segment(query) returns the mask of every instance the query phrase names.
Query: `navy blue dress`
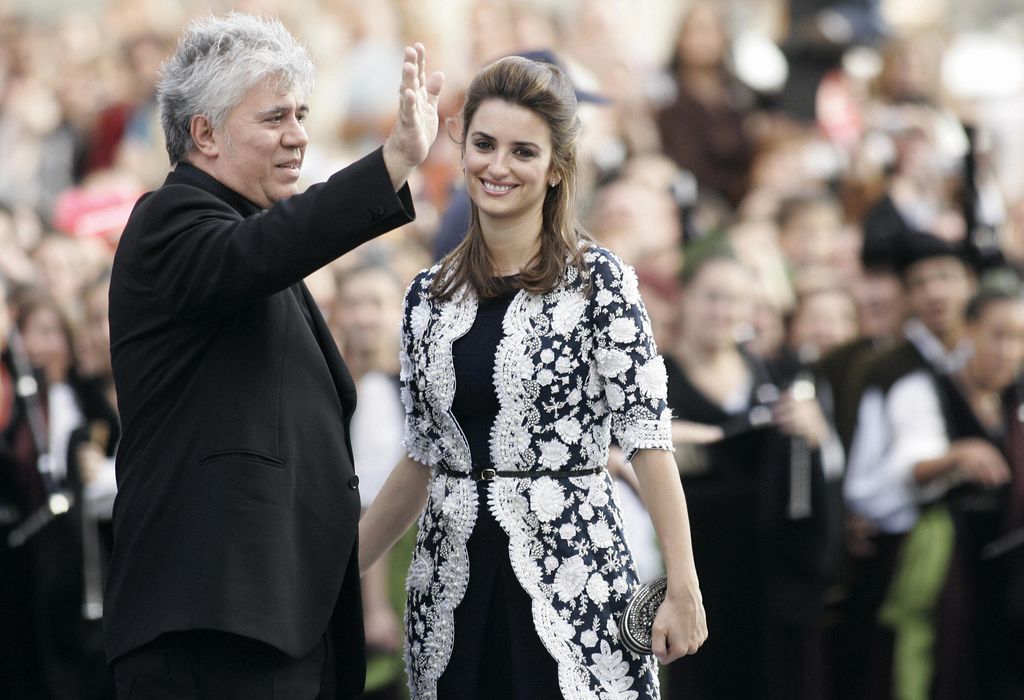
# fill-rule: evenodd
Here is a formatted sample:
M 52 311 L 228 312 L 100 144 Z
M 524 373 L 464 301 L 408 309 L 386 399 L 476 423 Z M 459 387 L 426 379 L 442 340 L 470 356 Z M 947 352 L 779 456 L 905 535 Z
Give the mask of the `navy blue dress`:
M 478 482 L 479 516 L 468 544 L 470 579 L 465 596 L 455 611 L 455 639 L 450 662 L 438 682 L 438 698 L 515 698 L 524 700 L 561 697 L 557 676 L 557 665 L 540 641 L 533 624 L 530 599 L 518 581 L 509 561 L 509 538 L 494 518 L 487 506 L 488 482 Z M 493 377 L 495 352 L 502 335 L 502 320 L 517 290 L 512 289 L 493 299 L 481 300 L 475 321 L 468 333 L 453 343 L 453 359 L 457 385 L 451 410 L 467 438 L 475 472 L 492 466 L 489 447 L 490 431 L 499 408 Z

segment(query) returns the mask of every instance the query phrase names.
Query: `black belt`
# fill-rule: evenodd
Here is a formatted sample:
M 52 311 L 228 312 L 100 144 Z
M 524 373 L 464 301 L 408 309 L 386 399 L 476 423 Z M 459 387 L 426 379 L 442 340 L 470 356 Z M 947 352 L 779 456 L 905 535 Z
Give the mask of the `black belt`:
M 557 478 L 574 478 L 598 473 L 604 471 L 602 467 L 573 470 L 547 471 L 540 470 L 536 471 L 500 470 L 490 468 L 469 472 L 459 471 L 443 466 L 437 466 L 439 472 L 451 477 L 468 478 L 478 481 L 490 481 L 497 477 L 512 478 L 522 478 L 535 479 L 544 477 Z

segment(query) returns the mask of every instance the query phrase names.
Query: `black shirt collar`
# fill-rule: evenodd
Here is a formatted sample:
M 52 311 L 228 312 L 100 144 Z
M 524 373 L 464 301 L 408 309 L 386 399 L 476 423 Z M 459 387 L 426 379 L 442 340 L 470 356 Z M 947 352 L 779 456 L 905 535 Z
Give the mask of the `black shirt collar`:
M 264 209 L 228 187 L 204 171 L 189 163 L 183 162 L 178 164 L 174 170 L 168 174 L 165 184 L 185 184 L 197 187 L 214 195 L 228 204 L 244 217 L 252 216 Z

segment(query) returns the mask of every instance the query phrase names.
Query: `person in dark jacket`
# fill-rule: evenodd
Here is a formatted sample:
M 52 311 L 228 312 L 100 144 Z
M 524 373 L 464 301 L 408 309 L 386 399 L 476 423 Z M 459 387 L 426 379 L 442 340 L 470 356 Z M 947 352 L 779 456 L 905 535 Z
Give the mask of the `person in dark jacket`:
M 382 148 L 299 195 L 295 191 L 308 139 L 304 127 L 313 69 L 305 51 L 278 21 L 235 13 L 197 20 L 185 31 L 157 89 L 172 171 L 162 187 L 137 203 L 114 258 L 110 295 L 111 356 L 123 431 L 116 458 L 118 489 L 113 516 L 114 543 L 104 608 L 105 642 L 120 697 L 315 698 L 349 697 L 362 690 L 365 664 L 356 541 L 360 502 L 347 427 L 355 405 L 355 385 L 302 278 L 358 245 L 414 218 L 407 177 L 424 158 L 436 134 L 441 74 L 426 75 L 423 45 L 405 49 L 397 123 Z

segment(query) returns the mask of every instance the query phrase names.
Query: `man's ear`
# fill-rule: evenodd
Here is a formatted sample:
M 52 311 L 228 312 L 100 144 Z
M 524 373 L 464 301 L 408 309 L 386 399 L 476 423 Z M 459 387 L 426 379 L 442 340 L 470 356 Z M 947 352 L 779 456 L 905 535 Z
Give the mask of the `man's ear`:
M 220 145 L 215 137 L 213 127 L 210 121 L 205 115 L 197 114 L 192 117 L 190 123 L 190 133 L 197 150 L 203 155 L 209 157 L 215 157 L 219 155 Z

